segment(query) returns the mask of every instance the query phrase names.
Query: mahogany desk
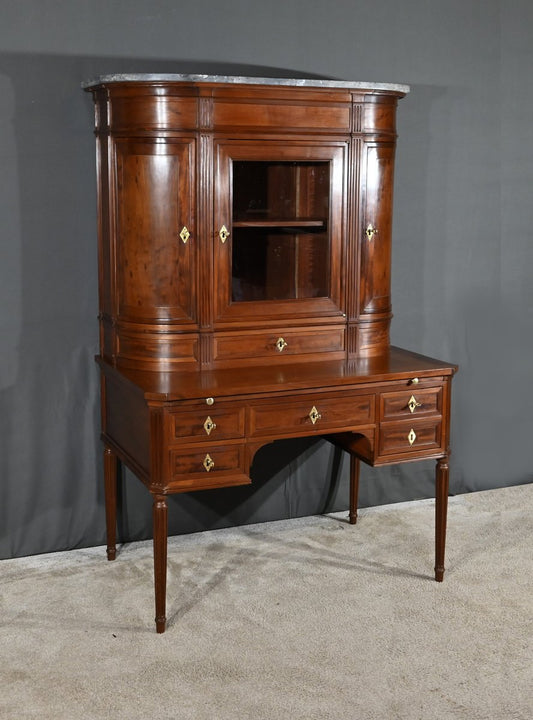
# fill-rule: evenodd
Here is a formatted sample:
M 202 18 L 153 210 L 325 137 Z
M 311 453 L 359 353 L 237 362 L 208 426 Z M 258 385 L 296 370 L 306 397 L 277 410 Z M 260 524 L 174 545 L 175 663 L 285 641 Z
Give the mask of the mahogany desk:
M 144 483 L 153 497 L 153 519 L 156 625 L 158 633 L 165 630 L 167 543 L 167 498 L 168 494 L 251 483 L 253 476 L 253 458 L 259 448 L 278 439 L 298 437 L 323 437 L 350 453 L 350 523 L 356 523 L 359 470 L 359 460 L 374 466 L 436 458 L 435 580 L 443 581 L 448 488 L 448 468 L 451 379 L 457 367 L 393 347 L 387 355 L 357 361 L 349 366 L 341 362 L 328 362 L 184 373 L 117 370 L 101 360 L 103 396 L 103 439 L 105 446 L 106 511 L 109 560 L 116 557 L 117 458 L 126 464 Z
M 351 523 L 356 520 L 359 461 L 375 465 L 436 458 L 436 580 L 443 579 L 447 494 L 451 380 L 455 366 L 390 347 L 393 182 L 398 101 L 410 91 L 405 85 L 330 80 L 138 74 L 101 76 L 84 84 L 94 99 L 98 212 L 100 360 L 109 559 L 115 558 L 117 458 L 124 462 L 145 484 L 153 497 L 156 627 L 165 630 L 167 499 L 168 494 L 251 483 L 254 455 L 261 446 L 281 438 L 323 437 L 351 453 Z M 419 282 L 414 259 L 410 282 Z

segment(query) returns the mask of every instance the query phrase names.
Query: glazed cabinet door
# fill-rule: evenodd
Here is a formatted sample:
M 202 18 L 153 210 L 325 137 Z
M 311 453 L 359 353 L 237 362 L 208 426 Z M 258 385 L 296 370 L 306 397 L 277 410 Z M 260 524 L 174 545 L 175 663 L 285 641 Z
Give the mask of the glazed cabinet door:
M 195 321 L 196 251 L 194 193 L 194 140 L 190 138 L 146 139 L 116 138 L 115 143 L 116 191 L 116 283 L 117 313 L 119 321 L 134 323 L 168 323 L 189 324 Z
M 250 324 L 271 319 L 342 318 L 344 311 L 343 288 L 341 274 L 344 258 L 346 161 L 348 144 L 342 142 L 306 143 L 294 141 L 238 141 L 229 139 L 215 141 L 214 225 L 215 229 L 215 326 L 221 327 L 232 322 Z

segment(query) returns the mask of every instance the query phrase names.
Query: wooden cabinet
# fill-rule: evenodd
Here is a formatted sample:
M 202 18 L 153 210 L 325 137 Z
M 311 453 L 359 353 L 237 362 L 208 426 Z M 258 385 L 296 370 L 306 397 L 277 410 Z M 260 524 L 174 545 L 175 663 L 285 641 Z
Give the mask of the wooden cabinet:
M 280 438 L 308 436 L 325 437 L 351 453 L 350 521 L 355 522 L 359 460 L 375 465 L 434 457 L 437 461 L 437 536 L 436 579 L 442 580 L 448 470 L 450 382 L 456 367 L 389 346 L 392 206 L 397 101 L 409 90 L 404 86 L 322 81 L 299 81 L 197 76 L 105 76 L 85 84 L 95 100 L 98 188 L 102 408 L 109 559 L 115 556 L 117 458 L 130 466 L 153 495 L 157 631 L 165 628 L 166 496 L 170 493 L 251 483 L 255 453 L 264 444 Z
M 299 86 L 160 79 L 104 80 L 89 85 L 95 97 L 99 171 L 102 356 L 115 366 L 164 371 L 227 367 L 239 360 L 313 361 L 324 357 L 349 360 L 356 357 L 379 355 L 388 349 L 391 312 L 390 289 L 391 226 L 396 104 L 407 88 L 355 85 Z M 291 328 L 296 342 L 276 344 Z M 316 340 L 311 344 L 307 327 Z

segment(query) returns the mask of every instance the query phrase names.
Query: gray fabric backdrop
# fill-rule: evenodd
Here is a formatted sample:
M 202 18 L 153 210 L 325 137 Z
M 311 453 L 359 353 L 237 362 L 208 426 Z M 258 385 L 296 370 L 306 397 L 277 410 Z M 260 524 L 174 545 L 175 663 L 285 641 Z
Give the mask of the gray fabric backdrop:
M 272 0 L 260 3 L 243 0 L 0 0 L 0 558 L 103 543 L 104 533 L 101 450 L 99 440 L 98 379 L 93 357 L 97 349 L 97 293 L 94 147 L 91 99 L 79 89 L 83 78 L 116 71 L 212 72 L 286 76 L 305 75 L 411 84 L 412 93 L 400 103 L 393 250 L 393 342 L 461 365 L 454 387 L 452 493 L 533 481 L 533 283 L 531 277 L 533 253 L 533 4 L 528 0 Z M 347 506 L 347 459 L 327 444 L 299 440 L 270 445 L 258 454 L 252 487 L 172 497 L 169 530 L 174 533 L 339 509 Z M 433 462 L 379 470 L 362 471 L 361 504 L 366 505 L 432 496 Z M 151 503 L 144 487 L 127 474 L 122 489 L 121 537 L 131 539 L 150 536 Z

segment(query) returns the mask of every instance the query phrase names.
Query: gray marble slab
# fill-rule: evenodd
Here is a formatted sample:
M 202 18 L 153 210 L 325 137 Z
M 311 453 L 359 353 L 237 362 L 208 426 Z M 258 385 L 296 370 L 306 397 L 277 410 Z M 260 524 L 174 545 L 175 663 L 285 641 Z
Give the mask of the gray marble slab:
M 295 87 L 342 88 L 342 89 L 388 91 L 408 93 L 410 89 L 408 85 L 400 84 L 365 82 L 331 80 L 308 78 L 273 78 L 195 74 L 106 74 L 88 80 L 82 83 L 82 88 L 90 88 L 104 83 L 125 82 L 165 82 L 222 83 L 283 86 Z

